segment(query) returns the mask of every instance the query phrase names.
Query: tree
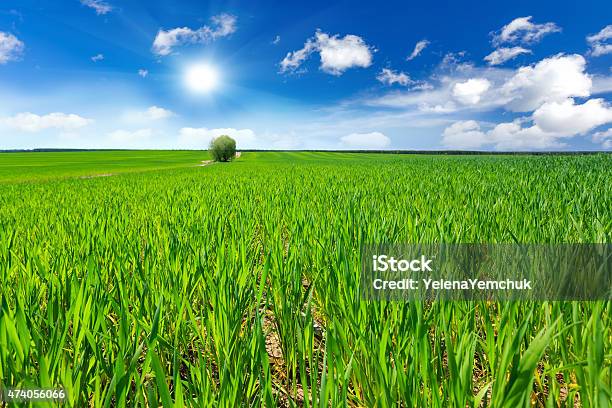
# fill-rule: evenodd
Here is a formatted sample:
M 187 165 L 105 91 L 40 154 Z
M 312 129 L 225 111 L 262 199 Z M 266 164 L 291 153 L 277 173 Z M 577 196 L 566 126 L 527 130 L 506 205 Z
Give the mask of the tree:
M 212 157 L 216 161 L 221 162 L 225 162 L 229 161 L 235 157 L 236 151 L 236 144 L 235 140 L 230 137 L 226 135 L 222 135 L 210 141 L 209 151 Z

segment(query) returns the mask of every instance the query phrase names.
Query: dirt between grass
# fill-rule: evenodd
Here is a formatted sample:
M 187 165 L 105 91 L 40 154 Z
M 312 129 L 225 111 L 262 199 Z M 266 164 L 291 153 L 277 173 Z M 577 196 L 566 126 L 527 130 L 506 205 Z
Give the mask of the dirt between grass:
M 89 179 L 99 177 L 108 177 L 113 176 L 116 174 L 114 173 L 105 173 L 103 174 L 99 174 L 83 176 L 79 177 L 82 179 Z
M 97 174 L 81 176 L 78 178 L 83 179 L 88 179 L 100 177 L 108 177 L 116 175 L 116 173 L 104 173 L 100 174 Z M 215 161 L 213 160 L 204 160 L 199 164 L 195 166 L 206 166 L 211 164 Z M 236 152 L 235 157 L 235 158 L 239 158 L 241 156 L 241 152 Z
M 215 161 L 213 160 L 202 160 L 200 164 L 196 165 L 201 167 L 206 166 L 211 164 Z M 241 156 L 241 152 L 236 152 L 235 157 L 235 158 L 239 158 Z

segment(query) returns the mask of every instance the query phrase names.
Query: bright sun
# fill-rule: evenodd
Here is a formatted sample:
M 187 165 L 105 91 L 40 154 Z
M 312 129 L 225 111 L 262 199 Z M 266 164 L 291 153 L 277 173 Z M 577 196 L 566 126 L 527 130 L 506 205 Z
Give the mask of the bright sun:
M 215 68 L 207 64 L 199 64 L 193 65 L 187 68 L 184 79 L 186 86 L 192 91 L 200 93 L 206 93 L 212 91 L 218 85 L 218 74 Z

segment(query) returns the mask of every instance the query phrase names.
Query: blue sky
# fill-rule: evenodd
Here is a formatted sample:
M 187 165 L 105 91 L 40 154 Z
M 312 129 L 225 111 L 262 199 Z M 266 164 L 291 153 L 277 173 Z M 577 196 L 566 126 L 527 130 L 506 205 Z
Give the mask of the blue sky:
M 239 148 L 294 149 L 370 149 L 591 150 L 612 149 L 612 3 L 606 1 L 576 2 L 572 1 L 432 2 L 288 2 L 254 1 L 245 2 L 74 0 L 45 1 L 9 0 L 0 4 L 0 148 L 70 147 L 75 148 L 206 148 L 211 138 L 225 133 L 237 138 Z

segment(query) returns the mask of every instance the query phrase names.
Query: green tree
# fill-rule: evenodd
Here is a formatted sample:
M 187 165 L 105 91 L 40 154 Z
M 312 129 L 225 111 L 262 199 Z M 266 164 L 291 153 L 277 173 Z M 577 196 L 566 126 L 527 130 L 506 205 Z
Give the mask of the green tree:
M 229 161 L 235 157 L 236 151 L 236 144 L 235 140 L 230 137 L 226 135 L 222 135 L 210 141 L 209 151 L 212 157 L 216 161 L 221 162 L 225 162 Z

